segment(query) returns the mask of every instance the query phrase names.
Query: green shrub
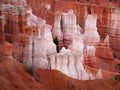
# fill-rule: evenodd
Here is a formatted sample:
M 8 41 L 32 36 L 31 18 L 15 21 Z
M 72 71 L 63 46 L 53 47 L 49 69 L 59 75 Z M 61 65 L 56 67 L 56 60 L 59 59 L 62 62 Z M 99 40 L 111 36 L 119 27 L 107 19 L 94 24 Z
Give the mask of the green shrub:
M 119 74 L 116 75 L 111 79 L 120 81 L 120 64 L 116 64 L 115 67 L 117 69 L 118 69 Z
M 120 81 L 120 75 L 116 75 L 110 79 L 115 80 L 116 80 Z
M 28 63 L 26 65 L 26 70 L 30 75 L 34 76 L 34 68 L 32 64 Z

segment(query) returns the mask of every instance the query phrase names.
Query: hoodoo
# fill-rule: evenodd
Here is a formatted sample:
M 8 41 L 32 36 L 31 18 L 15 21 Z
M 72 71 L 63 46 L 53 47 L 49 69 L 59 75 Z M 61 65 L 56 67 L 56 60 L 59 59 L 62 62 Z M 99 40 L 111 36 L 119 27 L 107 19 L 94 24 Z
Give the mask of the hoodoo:
M 74 89 L 73 88 L 77 88 L 75 82 L 85 80 L 91 81 L 92 80 L 99 81 L 98 78 L 103 80 L 114 78 L 120 80 L 120 75 L 119 71 L 120 67 L 116 68 L 116 66 L 120 64 L 120 24 L 120 0 L 0 0 L 0 63 L 2 67 L 2 63 L 9 66 L 11 68 L 12 67 L 11 62 L 17 64 L 16 69 L 21 67 L 25 69 L 25 65 L 28 71 L 24 71 L 18 70 L 22 73 L 29 76 L 33 78 L 31 83 L 37 83 L 38 86 L 41 81 L 41 87 L 45 88 L 44 90 L 48 90 L 48 88 L 46 89 L 46 85 L 52 81 L 45 81 L 49 77 L 51 77 L 47 73 L 59 75 L 65 74 L 61 77 L 67 80 L 72 80 L 76 79 L 78 81 L 68 82 L 68 86 L 71 85 L 71 89 L 66 88 L 58 89 L 49 89 L 52 90 L 81 90 L 80 88 Z M 11 71 L 11 75 L 17 75 L 13 69 L 13 74 Z M 55 76 L 56 78 L 52 77 L 53 81 L 57 78 L 62 79 Z M 30 76 L 30 71 L 34 74 Z M 46 75 L 45 79 L 40 79 Z M 62 83 L 58 80 L 58 83 Z M 112 88 L 111 90 L 117 90 Z M 8 65 L 10 62 L 10 66 Z M 3 65 L 5 68 L 7 67 Z

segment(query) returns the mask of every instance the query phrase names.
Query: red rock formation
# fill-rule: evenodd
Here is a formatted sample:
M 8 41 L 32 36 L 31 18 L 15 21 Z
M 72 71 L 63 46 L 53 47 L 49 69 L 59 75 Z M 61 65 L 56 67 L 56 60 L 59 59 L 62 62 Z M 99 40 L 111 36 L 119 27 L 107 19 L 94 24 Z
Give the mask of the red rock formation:
M 69 49 L 62 48 L 62 49 L 59 54 L 49 56 L 49 59 L 51 63 L 51 69 L 55 69 L 60 71 L 69 76 L 76 79 L 83 80 L 95 79 L 94 75 L 91 74 L 93 73 L 89 73 L 84 69 L 83 64 L 83 56 L 82 52 L 78 51 L 80 52 L 73 52 Z
M 96 54 L 95 56 L 96 48 L 93 46 L 86 46 L 84 49 L 84 61 L 85 65 L 96 68 Z
M 102 0 L 45 0 L 27 0 L 28 4 L 32 6 L 27 6 L 27 4 L 25 0 L 8 0 L 8 2 L 1 0 L 0 3 L 3 3 L 0 6 L 2 9 L 3 15 L 0 15 L 0 35 L 1 39 L 0 44 L 4 44 L 4 35 L 6 39 L 6 40 L 14 45 L 14 52 L 13 56 L 14 58 L 20 60 L 18 61 L 22 61 L 25 59 L 29 61 L 32 64 L 34 60 L 34 64 L 36 67 L 45 68 L 51 67 L 48 59 L 48 62 L 47 60 L 47 56 L 52 55 L 53 62 L 52 63 L 54 68 L 56 64 L 55 57 L 58 59 L 58 62 L 57 69 L 73 77 L 89 79 L 89 76 L 85 69 L 86 68 L 82 69 L 83 76 L 86 75 L 86 77 L 83 77 L 78 74 L 83 66 L 81 62 L 83 61 L 83 50 L 84 46 L 88 47 L 92 45 L 96 45 L 96 49 L 86 48 L 86 53 L 84 53 L 85 57 L 85 64 L 92 67 L 95 67 L 110 71 L 116 71 L 114 67 L 116 63 L 119 63 L 118 59 L 120 58 L 119 31 L 119 19 L 120 15 L 119 14 L 120 10 L 119 10 L 118 6 L 120 2 L 118 1 L 119 0 L 115 1 Z M 59 56 L 57 57 L 53 55 L 56 54 L 56 48 L 55 44 L 53 43 L 53 39 L 55 40 L 56 38 L 57 36 L 57 39 L 56 43 L 58 51 L 64 46 L 65 48 L 69 48 L 71 51 L 70 55 L 61 55 L 57 54 Z M 109 43 L 104 42 L 105 39 L 108 34 L 109 38 Z M 73 56 L 73 52 L 77 53 L 75 57 Z M 79 57 L 79 58 L 79 60 L 74 59 L 74 58 Z M 69 66 L 67 68 L 67 62 L 69 62 Z M 101 42 L 99 42 L 99 35 L 100 35 L 100 40 Z M 98 77 L 101 73 L 100 69 Z M 79 51 L 81 55 L 80 58 L 79 56 Z M 38 17 L 42 17 L 44 19 L 42 19 Z M 46 22 L 50 24 L 50 25 L 46 24 Z M 77 70 L 74 70 L 76 66 Z M 96 51 L 96 57 L 95 54 L 95 49 Z M 51 26 L 51 25 L 53 26 L 53 30 Z M 59 61 L 62 59 L 63 59 L 63 61 Z M 75 60 L 78 62 L 76 64 Z M 33 9 L 33 14 L 32 11 L 32 7 Z M 96 20 L 97 18 L 97 22 L 96 24 Z M 6 20 L 6 24 L 4 23 Z M 83 45 L 83 41 L 84 39 L 84 43 Z M 79 67 L 79 63 L 81 67 Z M 107 5 L 108 7 L 104 6 Z M 110 42 L 110 47 L 109 45 Z M 6 50 L 5 53 L 7 52 Z M 70 58 L 70 63 L 69 61 Z M 75 63 L 76 65 L 74 66 Z
M 120 13 L 119 15 L 120 11 L 120 10 L 116 8 L 115 10 L 113 9 L 112 8 L 112 13 L 111 17 L 113 21 L 113 23 L 109 30 L 110 42 L 110 47 L 112 48 L 115 58 L 116 58 L 120 59 L 120 51 L 119 53 L 120 48 L 119 45 L 120 47 L 119 41 L 120 43 L 120 35 L 119 37 L 120 33 L 120 26 L 119 25 L 120 21 L 119 17 L 120 19 Z
M 65 48 L 68 48 L 71 43 L 73 39 L 73 35 L 75 32 L 77 28 L 76 25 L 76 16 L 73 11 L 74 10 L 69 10 L 68 13 L 63 13 L 62 16 L 62 24 L 63 38 Z M 72 32 L 74 33 L 71 33 Z
M 88 11 L 87 10 L 87 6 L 77 4 L 77 9 L 76 7 L 77 11 L 77 15 L 76 13 L 77 17 L 77 25 L 78 23 L 81 27 L 82 28 L 84 29 L 85 27 L 86 20 Z
M 111 8 L 103 8 L 101 15 L 102 16 L 99 15 L 97 22 L 97 24 L 98 32 L 100 36 L 101 42 L 103 42 L 108 33 L 109 27 L 113 26 L 112 25 L 111 14 Z
M 3 55 L 1 56 L 12 58 L 13 50 L 14 50 L 14 46 L 11 44 L 7 42 L 4 43 L 0 45 L 0 55 Z
M 25 68 L 26 67 L 21 64 L 17 62 L 14 60 L 3 57 L 0 57 L 0 89 L 3 90 L 17 90 L 15 89 L 24 90 L 28 90 L 32 89 L 41 90 L 56 90 L 54 89 L 61 90 L 73 90 L 80 89 L 93 90 L 93 87 L 96 90 L 119 90 L 120 86 L 120 82 L 119 81 L 111 80 L 112 79 L 105 80 L 107 79 L 99 80 L 92 80 L 82 81 L 74 79 L 71 78 L 65 75 L 58 71 L 54 70 L 40 70 L 40 69 L 35 71 L 36 75 L 36 79 L 30 75 L 30 74 L 26 72 Z M 109 76 L 108 74 L 107 76 Z
M 24 59 L 23 57 L 24 63 L 29 63 L 34 65 L 34 69 L 35 68 L 47 69 L 48 67 L 47 55 L 48 56 L 56 53 L 56 47 L 54 43 L 53 42 L 52 35 L 51 31 L 52 27 L 51 25 L 46 24 L 46 21 L 40 18 L 39 18 L 32 13 L 32 9 L 30 8 L 28 8 L 27 11 L 27 26 L 31 28 L 30 30 L 28 27 L 27 33 L 30 32 L 28 36 L 28 43 L 24 49 L 23 53 L 24 55 Z
M 5 25 L 4 32 L 5 30 L 4 34 L 5 32 L 5 37 L 8 42 L 13 43 L 14 47 L 14 52 L 13 57 L 17 59 L 19 59 L 22 53 L 21 48 L 21 44 L 23 48 L 23 45 L 24 47 L 26 42 L 23 41 L 26 41 L 22 39 L 25 37 L 24 33 L 26 25 L 25 9 L 24 5 L 25 6 L 26 5 L 26 1 L 25 0 L 21 1 L 9 0 L 9 2 L 5 2 L 3 1 L 1 5 L 2 11 L 5 17 L 6 24 Z
M 82 44 L 80 43 L 83 43 L 82 40 L 82 36 L 80 32 L 82 30 L 80 26 L 78 24 L 77 26 L 76 20 L 76 16 L 71 8 L 68 12 L 68 13 L 57 12 L 57 14 L 55 16 L 55 22 L 54 27 L 52 31 L 54 40 L 57 39 L 58 41 L 58 46 L 57 44 L 58 48 L 58 52 L 63 46 L 66 48 L 70 48 L 74 50 L 72 51 L 78 51 L 80 50 L 80 46 L 79 48 L 80 44 L 82 48 Z M 77 39 L 78 41 L 79 43 L 77 43 Z M 76 45 L 78 45 L 77 47 L 76 49 Z M 71 33 L 72 32 L 74 33 Z
M 1 11 L 0 14 L 0 44 L 4 43 L 5 39 L 4 31 L 5 29 L 5 22 L 6 24 L 4 13 L 3 15 Z
M 102 70 L 111 71 L 116 71 L 115 68 L 114 64 L 115 66 L 114 62 L 115 64 L 116 61 L 113 56 L 113 53 L 109 45 L 109 36 L 107 36 L 104 42 L 105 43 L 98 43 L 96 46 L 96 58 L 97 56 L 96 60 L 97 64 L 97 68 L 101 68 Z
M 64 45 L 63 38 L 63 33 L 61 29 L 62 29 L 61 22 L 61 13 L 63 12 L 56 12 L 55 16 L 54 17 L 54 24 L 52 32 L 53 40 L 54 38 L 54 43 L 56 43 L 57 47 L 57 51 L 60 51 Z M 58 42 L 57 43 L 57 41 L 58 41 Z
M 85 29 L 85 33 L 83 34 L 84 42 L 84 46 L 95 45 L 96 42 L 100 42 L 100 38 L 98 34 L 96 26 L 96 22 L 97 16 L 93 14 L 92 16 L 92 14 L 90 15 L 88 14 L 86 21 Z

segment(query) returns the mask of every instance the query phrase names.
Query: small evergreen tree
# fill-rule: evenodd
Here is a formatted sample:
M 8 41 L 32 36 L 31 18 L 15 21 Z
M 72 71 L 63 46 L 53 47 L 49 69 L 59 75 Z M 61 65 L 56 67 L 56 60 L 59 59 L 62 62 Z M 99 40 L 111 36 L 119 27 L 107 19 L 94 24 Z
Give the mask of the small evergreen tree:
M 34 66 L 33 68 L 32 64 L 28 63 L 26 65 L 26 71 L 31 75 L 34 77 Z
M 115 66 L 118 70 L 119 74 L 118 74 L 115 76 L 114 77 L 115 80 L 119 80 L 120 82 L 120 64 L 116 64 L 116 66 Z

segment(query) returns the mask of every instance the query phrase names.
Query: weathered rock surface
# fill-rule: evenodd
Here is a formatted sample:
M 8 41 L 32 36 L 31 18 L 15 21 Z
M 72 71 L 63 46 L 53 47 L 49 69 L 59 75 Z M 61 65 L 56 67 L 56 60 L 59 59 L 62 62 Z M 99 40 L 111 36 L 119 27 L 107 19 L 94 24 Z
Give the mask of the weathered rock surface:
M 0 45 L 0 55 L 3 55 L 1 56 L 12 58 L 13 50 L 14 50 L 14 46 L 11 44 L 7 42 L 4 42 L 4 43 Z
M 96 54 L 95 52 L 97 59 L 96 58 L 97 63 L 97 67 L 103 69 L 103 70 L 107 70 L 110 71 L 111 69 L 111 65 L 113 60 L 113 56 L 111 48 L 109 46 L 109 36 L 107 36 L 104 42 L 105 43 L 98 43 L 96 46 Z
M 4 35 L 6 21 L 5 18 L 4 13 L 3 15 L 1 11 L 0 14 L 0 44 L 4 43 L 5 41 L 5 33 Z
M 114 56 L 119 59 L 120 59 L 120 51 L 119 53 L 120 48 L 119 45 L 120 47 L 119 41 L 120 43 L 120 25 L 119 27 L 120 19 L 120 9 L 118 8 L 114 10 L 112 10 L 111 19 L 113 20 L 113 24 L 110 28 L 109 30 L 110 42 L 110 47 L 112 48 Z
M 97 16 L 93 14 L 94 15 L 91 14 L 90 16 L 89 13 L 86 19 L 85 29 L 85 33 L 83 35 L 84 40 L 84 44 L 85 46 L 90 45 L 95 45 L 96 42 L 100 42 L 100 36 L 98 34 L 96 25 L 97 17 Z
M 92 46 L 86 46 L 84 49 L 84 61 L 85 65 L 92 67 L 94 67 L 95 69 L 96 65 L 96 55 L 95 54 L 96 50 L 95 46 L 91 45 Z
M 120 18 L 119 11 L 120 13 L 119 7 L 120 1 L 114 1 L 102 0 L 102 2 L 99 0 L 80 0 L 78 3 L 78 0 L 40 0 L 27 0 L 26 4 L 26 0 L 0 0 L 0 11 L 2 11 L 2 14 L 0 14 L 0 37 L 1 53 L 4 55 L 10 56 L 13 54 L 13 58 L 14 58 L 21 62 L 33 64 L 35 68 L 47 69 L 48 68 L 56 69 L 74 78 L 85 80 L 86 79 L 102 78 L 103 75 L 102 70 L 112 71 L 116 71 L 115 68 L 115 64 L 119 63 L 118 59 L 120 58 L 119 31 L 119 24 Z M 90 68 L 88 69 L 84 68 L 84 64 L 98 71 L 98 74 L 94 74 L 94 72 L 88 72 Z M 14 54 L 13 52 L 13 48 L 10 43 L 12 43 L 14 47 Z M 10 48 L 10 51 L 5 49 L 5 47 Z M 27 3 L 32 6 L 31 7 L 27 5 Z M 8 42 L 10 42 L 6 44 L 5 40 Z M 67 49 L 62 49 L 64 47 Z M 60 52 L 60 53 L 55 52 L 57 51 Z M 104 6 L 107 5 L 108 7 Z M 110 39 L 105 39 L 108 38 Z
M 81 80 L 85 80 L 94 79 L 95 77 L 91 74 L 86 71 L 83 66 L 83 56 L 81 55 L 84 55 L 80 52 L 74 52 L 74 54 L 71 50 L 63 48 L 62 49 L 57 55 L 53 55 L 49 57 L 49 59 L 51 63 L 51 69 L 55 69 L 60 71 L 73 78 L 79 79 Z
M 27 46 L 24 50 L 25 50 L 24 60 L 28 60 L 24 62 L 27 62 L 32 64 L 33 62 L 34 67 L 37 68 L 47 69 L 48 68 L 48 64 L 47 57 L 48 56 L 52 54 L 55 54 L 56 52 L 56 47 L 54 43 L 53 42 L 51 30 L 53 28 L 50 25 L 46 24 L 46 21 L 42 19 L 39 18 L 33 14 L 32 15 L 32 10 L 30 9 L 28 9 L 27 13 L 28 15 L 27 20 L 28 24 L 27 22 L 28 27 L 31 27 L 32 29 L 32 33 L 30 37 L 29 35 L 29 42 Z
M 0 57 L 0 89 L 3 90 L 17 90 L 15 89 L 24 90 L 28 90 L 32 89 L 41 90 L 56 90 L 54 89 L 61 90 L 73 90 L 80 89 L 93 90 L 93 87 L 96 90 L 119 90 L 120 86 L 120 82 L 115 80 L 108 79 L 98 80 L 92 80 L 82 81 L 73 79 L 69 77 L 58 71 L 54 70 L 41 70 L 39 69 L 35 71 L 35 73 L 37 77 L 37 79 L 33 78 L 30 74 L 26 72 L 25 67 L 25 66 L 15 61 L 16 60 Z M 107 77 L 109 76 L 107 75 L 106 75 Z M 102 88 L 101 86 L 102 84 Z
M 12 2 L 12 0 L 7 2 L 1 1 L 1 2 L 0 6 L 2 14 L 4 15 L 4 21 L 3 25 L 5 22 L 3 33 L 1 36 L 2 36 L 4 40 L 4 35 L 6 40 L 7 41 L 13 44 L 14 46 L 14 51 L 13 56 L 15 59 L 19 59 L 22 53 L 21 50 L 22 46 L 26 45 L 25 44 L 25 40 L 24 33 L 26 24 L 25 13 L 25 8 L 24 6 L 26 5 L 26 1 L 25 0 L 21 1 L 17 1 L 13 0 Z

